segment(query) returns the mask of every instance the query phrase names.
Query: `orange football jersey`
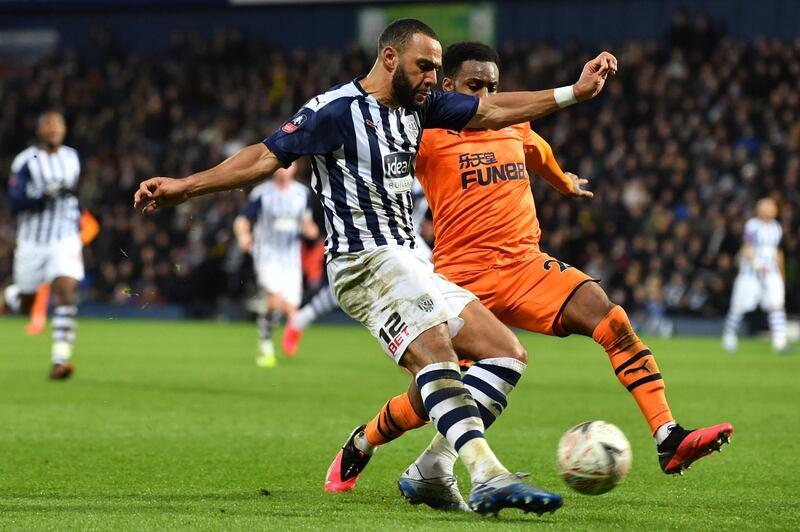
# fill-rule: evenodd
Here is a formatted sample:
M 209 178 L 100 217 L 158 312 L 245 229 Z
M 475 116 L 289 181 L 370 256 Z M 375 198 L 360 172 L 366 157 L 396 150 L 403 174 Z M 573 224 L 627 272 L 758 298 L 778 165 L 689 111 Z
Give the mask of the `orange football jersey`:
M 526 166 L 526 154 L 541 164 L 552 154 L 548 144 L 532 131 L 529 124 L 525 123 L 497 130 L 465 130 L 460 133 L 443 129 L 424 130 L 417 158 L 416 174 L 423 188 L 433 214 L 435 239 L 434 260 L 437 272 L 458 279 L 459 274 L 483 270 L 496 265 L 502 265 L 539 251 L 540 230 Z

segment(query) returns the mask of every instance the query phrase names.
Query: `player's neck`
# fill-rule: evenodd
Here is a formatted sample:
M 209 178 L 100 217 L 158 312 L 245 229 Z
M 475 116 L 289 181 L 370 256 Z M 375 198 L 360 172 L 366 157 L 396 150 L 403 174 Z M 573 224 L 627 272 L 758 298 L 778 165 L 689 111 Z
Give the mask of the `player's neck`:
M 362 90 L 371 96 L 382 105 L 391 108 L 396 108 L 400 106 L 395 102 L 391 80 L 391 75 L 387 72 L 376 62 L 370 72 L 363 78 L 355 82 L 361 85 Z
M 60 147 L 60 146 L 56 145 L 52 145 L 45 143 L 41 143 L 40 148 L 47 152 L 47 153 L 52 154 L 56 153 Z

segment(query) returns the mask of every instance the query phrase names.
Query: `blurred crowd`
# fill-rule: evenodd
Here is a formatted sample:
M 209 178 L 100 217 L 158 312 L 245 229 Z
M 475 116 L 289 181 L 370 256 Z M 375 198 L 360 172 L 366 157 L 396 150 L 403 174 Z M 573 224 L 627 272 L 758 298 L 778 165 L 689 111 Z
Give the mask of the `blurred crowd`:
M 744 224 L 759 197 L 770 195 L 779 200 L 787 266 L 787 311 L 800 312 L 800 182 L 800 43 L 766 39 L 749 42 L 730 40 L 705 17 L 690 20 L 678 13 L 668 34 L 660 41 L 627 43 L 611 50 L 619 57 L 620 71 L 598 99 L 555 114 L 533 125 L 551 144 L 563 168 L 590 180 L 595 199 L 586 201 L 563 198 L 538 179 L 533 182 L 545 250 L 601 279 L 614 301 L 651 318 L 675 315 L 719 316 L 726 311 Z M 370 70 L 374 54 L 352 46 L 342 51 L 282 51 L 225 29 L 208 38 L 192 32 L 175 33 L 169 50 L 143 55 L 117 46 L 109 32 L 94 30 L 95 47 L 84 55 L 67 51 L 46 56 L 34 64 L 4 62 L 0 86 L 0 164 L 6 173 L 13 156 L 33 141 L 37 113 L 52 107 L 64 110 L 69 128 L 67 142 L 82 155 L 81 203 L 98 217 L 102 228 L 97 240 L 85 250 L 87 274 L 83 299 L 131 305 L 183 304 L 199 315 L 214 315 L 242 294 L 246 277 L 230 226 L 246 201 L 245 190 L 196 199 L 147 219 L 132 209 L 132 194 L 139 180 L 154 175 L 182 176 L 213 165 L 243 146 L 266 137 L 312 95 Z M 501 44 L 501 90 L 545 88 L 573 83 L 587 58 L 598 50 L 569 43 L 530 42 Z M 13 222 L 3 188 L 0 192 L 0 285 L 10 280 L 14 238 Z

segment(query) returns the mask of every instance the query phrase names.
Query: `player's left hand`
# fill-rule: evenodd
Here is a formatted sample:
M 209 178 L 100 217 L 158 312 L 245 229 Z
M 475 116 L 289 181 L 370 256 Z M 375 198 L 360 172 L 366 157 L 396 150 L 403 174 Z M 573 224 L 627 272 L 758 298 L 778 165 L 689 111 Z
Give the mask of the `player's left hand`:
M 587 100 L 592 98 L 599 94 L 603 88 L 608 75 L 616 76 L 617 70 L 617 61 L 616 57 L 607 51 L 603 51 L 596 57 L 585 64 L 579 79 L 573 86 L 573 90 L 575 97 L 579 102 Z
M 155 177 L 142 182 L 139 187 L 134 196 L 134 208 L 141 209 L 144 214 L 148 214 L 166 206 L 174 206 L 184 202 L 188 199 L 188 192 L 185 180 L 165 177 Z
M 580 188 L 584 185 L 588 184 L 588 179 L 580 178 L 576 175 L 572 173 L 566 172 L 565 174 L 570 180 L 572 184 L 572 187 L 568 195 L 572 197 L 583 197 L 592 198 L 594 194 L 591 191 Z

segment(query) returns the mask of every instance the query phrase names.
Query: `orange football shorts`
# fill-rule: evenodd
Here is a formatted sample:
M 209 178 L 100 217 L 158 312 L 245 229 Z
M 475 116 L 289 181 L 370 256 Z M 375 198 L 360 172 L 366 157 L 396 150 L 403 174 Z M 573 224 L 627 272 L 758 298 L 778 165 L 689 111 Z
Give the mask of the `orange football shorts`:
M 561 336 L 569 335 L 560 326 L 561 315 L 566 304 L 578 288 L 586 282 L 597 282 L 582 271 L 552 257 L 545 253 L 535 253 L 504 265 L 496 266 L 484 271 L 457 275 L 448 278 L 457 285 L 470 291 L 493 313 L 506 325 L 548 335 Z

